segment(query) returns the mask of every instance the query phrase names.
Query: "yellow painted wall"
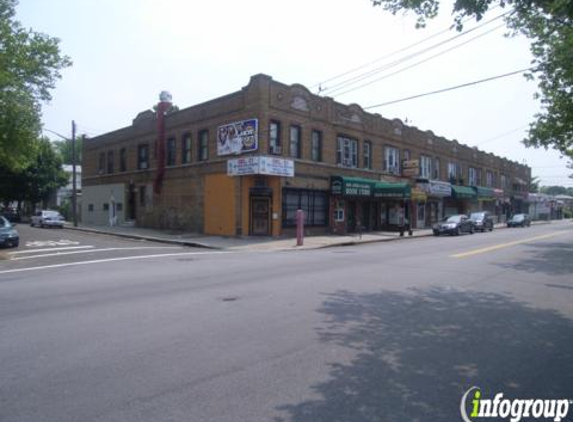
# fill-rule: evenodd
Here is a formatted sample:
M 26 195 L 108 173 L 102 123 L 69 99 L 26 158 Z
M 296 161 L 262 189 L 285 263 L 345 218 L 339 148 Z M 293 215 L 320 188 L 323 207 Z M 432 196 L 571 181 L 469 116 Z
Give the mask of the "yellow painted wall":
M 204 230 L 206 234 L 235 236 L 235 179 L 224 174 L 205 175 L 204 225 Z

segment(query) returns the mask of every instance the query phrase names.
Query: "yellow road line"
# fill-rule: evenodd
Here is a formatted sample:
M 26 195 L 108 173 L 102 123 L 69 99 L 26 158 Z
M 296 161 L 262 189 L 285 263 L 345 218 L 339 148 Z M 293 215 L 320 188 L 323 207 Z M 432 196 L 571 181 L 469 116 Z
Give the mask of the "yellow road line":
M 488 252 L 521 244 L 554 237 L 562 235 L 566 233 L 572 233 L 568 230 L 564 230 L 544 235 L 538 236 L 511 242 L 500 244 L 478 249 L 470 250 L 470 251 L 452 255 L 449 256 L 452 258 L 462 258 L 474 255 Z

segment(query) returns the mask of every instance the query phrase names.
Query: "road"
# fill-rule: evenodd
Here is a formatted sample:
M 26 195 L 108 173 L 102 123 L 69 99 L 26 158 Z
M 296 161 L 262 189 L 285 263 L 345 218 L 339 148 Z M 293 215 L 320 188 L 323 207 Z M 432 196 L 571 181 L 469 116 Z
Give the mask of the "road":
M 69 255 L 67 260 L 96 262 L 40 269 L 46 263 L 42 258 L 0 263 L 0 420 L 9 422 L 194 421 L 352 422 L 357 421 L 459 421 L 461 396 L 472 386 L 479 386 L 485 399 L 499 392 L 510 398 L 573 398 L 573 223 L 563 222 L 456 237 L 414 238 L 382 243 L 299 252 L 216 253 L 180 248 L 158 257 L 140 257 L 157 254 L 137 252 L 138 259 L 114 261 Z M 102 247 L 133 244 L 127 240 L 92 238 Z M 91 243 L 84 233 L 81 242 Z M 134 254 L 125 250 L 112 253 Z

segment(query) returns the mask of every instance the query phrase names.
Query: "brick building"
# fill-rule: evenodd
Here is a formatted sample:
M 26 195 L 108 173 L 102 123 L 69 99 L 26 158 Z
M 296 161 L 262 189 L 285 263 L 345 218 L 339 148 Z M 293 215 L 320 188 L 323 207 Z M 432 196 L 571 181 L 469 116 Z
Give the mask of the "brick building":
M 284 85 L 265 75 L 255 75 L 241 91 L 166 115 L 164 119 L 164 153 L 158 145 L 158 124 L 155 112 L 146 111 L 139 114 L 128 127 L 87 140 L 84 144 L 82 218 L 85 223 L 116 224 L 132 221 L 139 226 L 178 229 L 222 235 L 289 235 L 294 233 L 296 209 L 304 209 L 307 234 L 352 232 L 360 226 L 365 230 L 398 228 L 407 219 L 414 228 L 428 227 L 444 215 L 480 209 L 489 210 L 502 220 L 506 214 L 524 209 L 531 173 L 528 167 L 406 125 L 397 119 L 391 120 L 366 112 L 358 105 L 343 105 L 330 98 L 314 95 L 302 85 Z M 157 161 L 164 155 L 165 172 Z M 158 173 L 164 174 L 157 189 Z

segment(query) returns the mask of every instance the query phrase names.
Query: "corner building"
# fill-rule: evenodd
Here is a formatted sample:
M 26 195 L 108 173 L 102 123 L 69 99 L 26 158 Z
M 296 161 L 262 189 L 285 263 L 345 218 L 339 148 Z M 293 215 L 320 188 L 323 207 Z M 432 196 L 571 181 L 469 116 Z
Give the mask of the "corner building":
M 512 212 L 525 211 L 531 171 L 528 167 L 404 124 L 398 119 L 391 120 L 366 112 L 356 104 L 346 105 L 313 94 L 301 84 L 286 85 L 260 74 L 252 77 L 248 85 L 237 92 L 166 115 L 161 123 L 151 110 L 140 113 L 130 126 L 88 140 L 84 143 L 82 219 L 87 224 L 133 224 L 144 227 L 185 230 L 216 235 L 248 235 L 265 236 L 294 235 L 297 209 L 304 210 L 306 234 L 329 233 L 345 234 L 359 230 L 396 230 L 407 222 L 414 228 L 429 227 L 445 215 L 483 209 L 492 212 L 500 222 Z M 161 172 L 160 188 L 154 187 Z M 157 158 L 164 157 L 163 167 Z M 164 139 L 163 148 L 157 140 Z

